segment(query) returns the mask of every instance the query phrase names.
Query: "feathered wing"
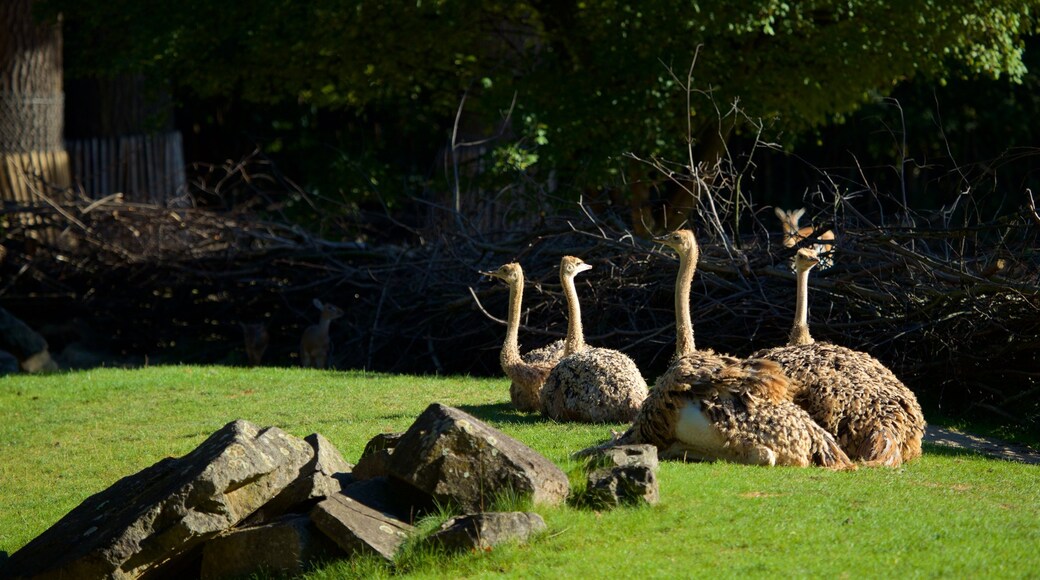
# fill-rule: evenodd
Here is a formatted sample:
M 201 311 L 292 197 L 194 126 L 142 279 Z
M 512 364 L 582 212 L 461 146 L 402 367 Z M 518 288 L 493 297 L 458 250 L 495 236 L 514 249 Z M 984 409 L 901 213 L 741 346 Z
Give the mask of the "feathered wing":
M 868 465 L 896 466 L 921 456 L 921 443 L 926 423 L 915 395 L 883 363 L 866 353 L 827 343 L 816 343 L 805 345 L 781 347 L 760 351 L 753 354 L 777 362 L 791 379 L 791 398 L 822 427 L 833 434 L 849 456 Z
M 522 363 L 503 366 L 503 370 L 511 380 L 509 391 L 512 404 L 516 409 L 524 411 L 538 411 L 540 407 L 540 398 L 541 390 L 549 374 L 563 356 L 564 343 L 561 339 L 543 347 L 530 351 L 522 356 Z
M 776 363 L 760 360 L 742 360 L 709 352 L 698 352 L 676 361 L 651 390 L 631 428 L 618 439 L 617 443 L 649 443 L 657 446 L 662 457 L 685 459 L 723 459 L 735 462 L 768 465 L 820 466 L 837 469 L 849 469 L 855 467 L 831 435 L 814 422 L 805 411 L 787 400 L 788 380 Z
M 539 348 L 534 349 L 522 355 L 523 360 L 529 364 L 538 364 L 542 366 L 548 365 L 551 367 L 564 357 L 565 341 L 561 339 Z
M 542 412 L 553 419 L 563 421 L 600 422 L 619 422 L 632 421 L 647 395 L 647 385 L 634 361 L 625 354 L 615 350 L 602 348 L 587 348 L 560 360 L 547 377 L 541 393 Z

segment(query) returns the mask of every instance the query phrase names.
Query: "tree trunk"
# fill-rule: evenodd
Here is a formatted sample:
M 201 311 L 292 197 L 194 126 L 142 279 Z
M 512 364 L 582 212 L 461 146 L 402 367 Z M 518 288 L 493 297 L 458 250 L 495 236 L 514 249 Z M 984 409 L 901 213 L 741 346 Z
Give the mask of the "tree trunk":
M 33 0 L 4 0 L 0 5 L 0 199 L 31 204 L 42 202 L 41 195 L 48 195 L 48 186 L 63 188 L 70 184 L 68 159 L 63 142 L 62 40 L 60 22 L 37 22 L 32 15 Z
M 676 176 L 679 181 L 687 180 L 680 186 L 663 174 L 655 171 L 642 162 L 630 162 L 626 172 L 629 177 L 627 188 L 630 198 L 633 229 L 637 235 L 644 236 L 674 230 L 686 224 L 693 211 L 697 209 L 701 196 L 711 194 L 720 170 L 720 165 L 732 127 L 719 128 L 717 124 L 710 124 L 698 131 L 692 161 L 697 167 L 687 167 L 688 174 Z M 695 168 L 700 180 L 690 180 Z
M 667 230 L 674 230 L 686 221 L 697 207 L 702 195 L 712 195 L 711 185 L 713 185 L 720 169 L 720 163 L 732 127 L 720 128 L 714 124 L 710 124 L 701 131 L 695 149 L 693 162 L 699 166 L 686 168 L 691 172 L 697 168 L 700 179 L 686 184 L 692 193 L 682 188 L 672 185 L 664 210 L 664 221 L 667 225 Z

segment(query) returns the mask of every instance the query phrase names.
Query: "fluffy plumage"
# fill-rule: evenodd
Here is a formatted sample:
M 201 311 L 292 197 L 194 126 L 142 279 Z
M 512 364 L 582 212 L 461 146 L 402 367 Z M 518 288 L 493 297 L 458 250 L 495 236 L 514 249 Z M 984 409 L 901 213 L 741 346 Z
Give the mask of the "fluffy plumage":
M 505 281 L 510 289 L 506 336 L 500 355 L 500 363 L 504 373 L 511 379 L 510 392 L 511 402 L 516 409 L 523 411 L 537 411 L 541 408 L 540 395 L 544 383 L 551 370 L 564 355 L 564 341 L 560 340 L 538 349 L 533 350 L 520 356 L 518 338 L 524 282 L 523 270 L 517 262 L 502 265 L 497 271 L 481 273 Z
M 644 402 L 634 423 L 615 443 L 647 443 L 655 445 L 662 457 L 701 460 L 722 460 L 759 465 L 821 466 L 839 469 L 854 467 L 832 436 L 813 421 L 806 412 L 788 400 L 789 381 L 777 363 L 753 359 L 746 360 L 695 349 L 689 303 L 691 283 L 699 252 L 692 232 L 683 229 L 658 240 L 678 251 L 680 268 L 676 283 L 676 355 L 670 368 L 660 377 Z
M 647 394 L 647 385 L 634 361 L 625 354 L 615 350 L 589 347 L 584 344 L 580 308 L 573 279 L 577 274 L 592 268 L 577 258 L 566 255 L 561 261 L 560 274 L 568 305 L 568 332 L 564 358 L 559 361 L 547 377 L 541 393 L 542 412 L 551 418 L 562 421 L 603 422 L 619 422 L 630 421 L 634 418 Z
M 807 274 L 819 261 L 812 249 L 801 249 L 796 255 L 795 264 L 798 277 L 795 321 L 787 346 L 758 351 L 752 355 L 777 362 L 791 379 L 789 394 L 793 401 L 808 412 L 816 422 L 833 434 L 848 456 L 867 465 L 896 466 L 920 456 L 925 420 L 915 396 L 887 367 L 867 353 L 832 344 L 815 342 L 807 330 Z

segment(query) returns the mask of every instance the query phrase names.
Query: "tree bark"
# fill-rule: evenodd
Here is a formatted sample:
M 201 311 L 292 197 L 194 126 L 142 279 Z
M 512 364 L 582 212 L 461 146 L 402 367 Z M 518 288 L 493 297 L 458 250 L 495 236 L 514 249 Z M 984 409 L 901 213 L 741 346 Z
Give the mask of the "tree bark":
M 0 5 L 0 198 L 28 203 L 39 203 L 37 192 L 45 191 L 44 185 L 67 187 L 70 182 L 67 157 L 63 142 L 63 121 L 64 101 L 62 79 L 62 41 L 60 21 L 42 22 L 35 20 L 32 13 L 33 0 L 4 0 Z

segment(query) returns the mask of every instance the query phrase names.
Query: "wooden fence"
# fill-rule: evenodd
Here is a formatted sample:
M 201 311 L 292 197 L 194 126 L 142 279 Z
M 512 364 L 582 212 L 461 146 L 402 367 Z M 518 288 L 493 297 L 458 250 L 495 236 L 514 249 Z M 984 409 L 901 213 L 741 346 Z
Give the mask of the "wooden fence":
M 164 206 L 186 193 L 186 176 L 181 134 L 177 130 L 159 134 L 68 140 L 66 144 L 74 179 L 90 197 L 99 198 L 117 192 L 122 192 L 127 200 Z

